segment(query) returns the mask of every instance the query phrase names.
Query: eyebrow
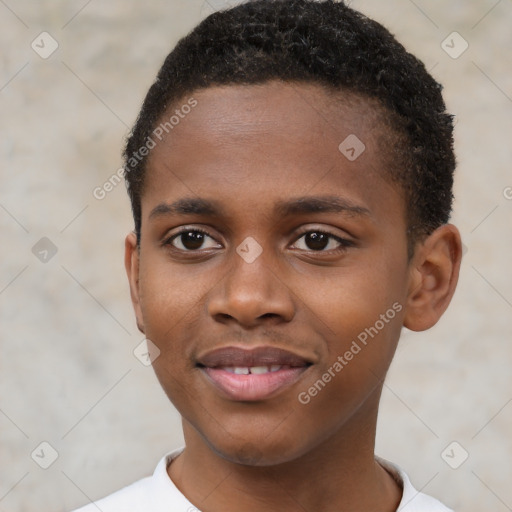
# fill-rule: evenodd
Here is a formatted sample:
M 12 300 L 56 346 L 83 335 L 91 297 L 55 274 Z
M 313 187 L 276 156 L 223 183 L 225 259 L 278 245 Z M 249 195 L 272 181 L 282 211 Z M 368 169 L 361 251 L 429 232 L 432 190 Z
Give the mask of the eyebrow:
M 286 200 L 278 201 L 274 206 L 274 213 L 278 216 L 287 216 L 312 213 L 347 213 L 351 215 L 366 216 L 372 216 L 369 209 L 356 204 L 347 199 L 336 196 L 304 196 Z M 219 202 L 202 198 L 186 197 L 170 203 L 161 203 L 154 208 L 149 215 L 149 219 L 165 216 L 176 215 L 199 215 L 215 217 L 220 217 L 225 216 L 225 211 Z
M 304 196 L 289 200 L 277 202 L 274 209 L 277 215 L 286 216 L 311 213 L 348 213 L 352 215 L 371 216 L 370 210 L 362 206 L 358 205 L 347 199 L 336 196 Z
M 171 203 L 161 203 L 154 208 L 149 215 L 149 219 L 162 216 L 177 215 L 194 215 L 217 216 L 221 216 L 224 210 L 223 209 L 218 202 L 201 198 L 183 198 Z

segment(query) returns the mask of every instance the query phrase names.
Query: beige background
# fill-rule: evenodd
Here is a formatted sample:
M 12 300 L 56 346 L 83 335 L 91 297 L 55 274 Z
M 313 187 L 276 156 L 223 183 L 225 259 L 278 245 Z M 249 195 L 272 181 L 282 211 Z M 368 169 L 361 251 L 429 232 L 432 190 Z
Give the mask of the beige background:
M 124 236 L 132 227 L 128 200 L 122 183 L 100 201 L 92 192 L 119 169 L 122 140 L 136 117 L 142 99 L 169 49 L 209 11 L 202 1 L 68 0 L 1 0 L 0 5 L 0 68 L 1 156 L 0 219 L 1 241 L 0 298 L 1 369 L 0 374 L 0 511 L 67 510 L 111 492 L 151 472 L 163 453 L 182 444 L 180 420 L 158 385 L 151 369 L 142 365 L 132 352 L 142 339 L 134 323 L 122 261 Z M 512 296 L 511 249 L 512 187 L 510 136 L 512 129 L 512 73 L 509 60 L 512 43 L 512 0 L 414 0 L 359 0 L 351 4 L 386 25 L 406 47 L 418 55 L 444 85 L 449 110 L 457 115 L 456 138 L 458 161 L 454 222 L 460 227 L 466 247 L 459 288 L 446 315 L 435 328 L 422 334 L 405 332 L 384 391 L 376 452 L 405 467 L 417 488 L 434 495 L 459 511 L 512 510 L 511 426 L 512 422 Z M 469 48 L 455 60 L 440 47 L 443 40 L 455 30 L 469 43 Z M 30 45 L 45 30 L 60 44 L 50 58 L 42 59 Z M 45 471 L 30 456 L 43 440 L 58 452 L 58 459 Z M 31 249 L 43 237 L 49 238 L 59 252 L 43 263 Z M 449 459 L 454 466 L 467 451 L 470 458 L 453 470 L 440 455 L 453 440 L 458 442 Z M 33 454 L 38 463 L 50 460 L 51 450 L 44 446 Z M 42 258 L 48 245 L 33 250 Z

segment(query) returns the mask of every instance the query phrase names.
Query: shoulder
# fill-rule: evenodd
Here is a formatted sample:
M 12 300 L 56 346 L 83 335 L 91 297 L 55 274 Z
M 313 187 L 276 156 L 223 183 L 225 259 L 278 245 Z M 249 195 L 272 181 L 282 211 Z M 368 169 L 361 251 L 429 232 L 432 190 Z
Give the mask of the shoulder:
M 397 512 L 454 512 L 434 498 L 416 490 L 412 484 L 407 474 L 398 466 L 380 457 L 376 457 L 377 461 L 391 474 L 403 489 L 402 499 L 398 507 Z
M 151 477 L 146 477 L 104 498 L 89 504 L 72 512 L 98 512 L 98 509 L 104 512 L 117 512 L 124 511 L 137 512 L 147 510 L 147 503 L 149 492 L 151 485 Z
M 184 448 L 180 448 L 164 456 L 158 464 L 152 476 L 146 477 L 104 498 L 91 503 L 73 511 L 74 512 L 110 512 L 178 512 L 190 510 L 191 505 L 176 487 L 167 474 L 167 465 L 180 454 Z

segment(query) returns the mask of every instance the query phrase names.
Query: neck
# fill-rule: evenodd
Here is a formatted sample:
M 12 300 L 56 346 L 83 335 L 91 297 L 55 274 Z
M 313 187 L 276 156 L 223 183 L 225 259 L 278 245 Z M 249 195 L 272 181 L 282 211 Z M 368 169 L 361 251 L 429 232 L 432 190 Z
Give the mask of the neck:
M 294 459 L 274 465 L 256 466 L 238 464 L 214 452 L 195 429 L 188 422 L 184 421 L 186 449 L 168 468 L 168 474 L 180 491 L 195 505 L 206 512 L 233 512 L 241 510 L 252 512 L 315 510 L 343 512 L 357 510 L 395 512 L 401 498 L 401 491 L 391 476 L 374 459 L 374 449 L 377 407 L 362 408 L 341 428 L 330 437 Z

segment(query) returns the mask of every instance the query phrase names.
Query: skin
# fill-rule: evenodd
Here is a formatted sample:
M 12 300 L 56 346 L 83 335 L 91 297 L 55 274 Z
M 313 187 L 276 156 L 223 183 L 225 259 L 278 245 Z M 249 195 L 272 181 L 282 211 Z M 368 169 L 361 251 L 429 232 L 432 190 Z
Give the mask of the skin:
M 448 306 L 456 286 L 461 257 L 460 234 L 453 225 L 443 225 L 416 246 L 412 259 L 407 258 L 405 202 L 401 190 L 386 177 L 385 165 L 393 160 L 386 152 L 386 124 L 373 103 L 347 94 L 337 99 L 319 85 L 270 82 L 261 85 L 212 87 L 194 93 L 198 105 L 150 154 L 142 203 L 141 243 L 138 248 L 134 232 L 127 235 L 125 261 L 138 327 L 162 351 L 153 365 L 161 385 L 182 416 L 186 449 L 168 468 L 169 477 L 190 501 L 203 512 L 321 510 L 325 512 L 363 510 L 396 511 L 402 490 L 374 458 L 375 429 L 382 383 L 397 346 L 402 326 L 421 331 L 434 325 Z M 314 362 L 296 383 L 271 398 L 256 402 L 233 401 L 220 394 L 196 366 L 197 357 L 212 349 L 231 345 L 246 347 L 270 345 L 291 350 Z M 298 394 L 309 389 L 365 329 L 371 326 L 396 303 L 402 307 L 351 361 L 306 405 L 298 401 Z M 275 213 L 274 208 L 278 201 L 315 196 L 334 196 L 365 211 Z M 161 213 L 151 216 L 153 208 L 185 198 L 216 200 L 222 215 Z M 337 147 L 350 134 L 356 134 L 367 148 L 355 161 L 349 161 Z M 253 263 L 246 263 L 235 250 L 247 236 L 255 239 L 264 251 Z M 351 242 L 344 247 L 332 237 L 317 246 L 305 235 L 320 230 Z M 183 228 L 206 230 L 202 246 L 189 237 L 169 238 Z

